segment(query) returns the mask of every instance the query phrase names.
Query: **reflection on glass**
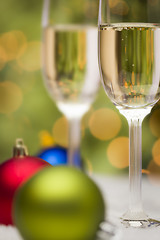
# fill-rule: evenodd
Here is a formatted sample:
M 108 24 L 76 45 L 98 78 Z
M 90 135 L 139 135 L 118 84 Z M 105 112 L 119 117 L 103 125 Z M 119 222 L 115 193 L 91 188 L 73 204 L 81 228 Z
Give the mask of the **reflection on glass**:
M 149 2 L 143 2 L 143 14 L 135 14 L 142 10 L 141 9 L 142 1 L 130 1 L 128 5 L 127 1 L 122 2 L 127 4 L 116 4 L 116 12 L 111 2 L 113 1 L 104 0 L 100 0 L 99 9 L 99 62 L 103 85 L 104 89 L 111 100 L 119 110 L 121 114 L 125 116 L 129 124 L 130 153 L 129 176 L 130 187 L 129 202 L 129 209 L 122 217 L 124 225 L 135 227 L 150 227 L 159 224 L 159 222 L 148 217 L 143 210 L 141 198 L 141 185 L 142 163 L 141 138 L 141 130 L 142 122 L 145 116 L 150 113 L 152 107 L 158 100 L 160 96 L 160 87 L 159 89 L 160 80 L 160 17 L 153 12 L 153 9 L 148 6 Z M 126 5 L 131 7 L 125 12 Z M 136 6 L 137 12 L 135 9 L 135 2 Z M 160 5 L 156 6 L 160 9 Z
M 88 111 L 91 104 L 95 98 L 99 85 L 98 53 L 97 45 L 98 35 L 98 30 L 95 24 L 93 24 L 95 19 L 93 17 L 93 23 L 91 20 L 91 15 L 88 20 L 86 13 L 83 8 L 79 8 L 79 12 L 73 11 L 72 0 L 66 3 L 62 0 L 58 2 L 57 11 L 59 11 L 59 18 L 56 14 L 55 7 L 57 2 L 53 0 L 44 0 L 43 19 L 42 23 L 43 27 L 43 53 L 42 57 L 43 61 L 43 66 L 44 80 L 48 91 L 57 105 L 60 111 L 65 115 L 69 122 L 69 141 L 68 160 L 69 164 L 78 166 L 81 165 L 80 154 L 80 140 L 81 136 L 80 131 L 80 122 L 83 115 Z M 91 4 L 89 0 L 87 4 Z M 70 15 L 67 14 L 69 10 Z M 54 20 L 52 25 L 52 19 Z M 81 2 L 83 5 L 84 1 Z

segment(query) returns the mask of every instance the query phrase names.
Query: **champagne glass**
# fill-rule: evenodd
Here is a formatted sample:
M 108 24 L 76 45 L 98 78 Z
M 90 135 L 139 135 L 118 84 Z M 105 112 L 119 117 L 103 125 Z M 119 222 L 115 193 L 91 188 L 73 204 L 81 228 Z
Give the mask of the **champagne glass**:
M 98 65 L 98 30 L 96 22 L 97 18 L 97 12 L 98 6 L 96 5 L 96 1 L 84 0 L 75 1 L 71 0 L 44 0 L 42 20 L 43 36 L 43 51 L 42 55 L 44 79 L 47 89 L 59 109 L 66 117 L 69 123 L 69 136 L 68 159 L 68 164 L 76 166 L 81 166 L 82 164 L 80 158 L 80 142 L 81 138 L 80 123 L 82 117 L 88 110 L 94 99 L 99 88 L 99 83 L 100 79 Z
M 125 116 L 128 121 L 129 127 L 129 147 L 130 151 L 129 174 L 129 207 L 127 212 L 122 217 L 122 221 L 126 226 L 145 227 L 156 226 L 160 224 L 159 222 L 150 218 L 143 210 L 141 196 L 142 166 L 141 133 L 142 122 L 146 115 L 150 113 L 152 106 L 159 100 L 160 94 L 160 13 L 160 1 L 150 1 L 132 0 L 128 1 L 126 0 L 120 1 L 100 0 L 99 5 L 99 18 L 98 22 L 99 34 L 99 64 L 103 86 L 108 96 L 119 110 L 121 114 Z
M 96 0 L 81 0 L 77 1 L 73 0 L 44 0 L 42 21 L 43 33 L 43 52 L 42 56 L 43 64 L 44 81 L 51 96 L 56 103 L 58 108 L 67 117 L 69 124 L 69 138 L 68 165 L 80 166 L 81 162 L 80 157 L 80 122 L 82 117 L 88 110 L 94 99 L 99 88 L 100 82 L 98 63 L 98 38 L 97 15 L 98 6 Z M 96 240 L 110 240 L 119 237 L 119 230 L 112 224 L 106 221 L 101 223 L 96 235 Z

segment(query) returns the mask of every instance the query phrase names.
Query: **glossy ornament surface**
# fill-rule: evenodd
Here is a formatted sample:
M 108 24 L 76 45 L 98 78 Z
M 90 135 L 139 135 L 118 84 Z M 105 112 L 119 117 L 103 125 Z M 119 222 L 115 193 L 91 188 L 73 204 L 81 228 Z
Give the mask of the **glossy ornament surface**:
M 18 139 L 17 138 L 16 145 L 13 152 L 13 157 L 9 159 L 1 164 L 0 165 L 0 224 L 4 224 L 6 225 L 13 224 L 12 217 L 12 208 L 13 198 L 16 191 L 22 183 L 23 183 L 27 180 L 43 167 L 50 166 L 47 162 L 37 157 L 28 156 L 27 150 L 23 143 L 22 139 Z
M 64 148 L 57 146 L 53 146 L 55 147 L 50 147 L 42 150 L 38 155 L 38 157 L 39 157 L 46 161 L 52 165 L 54 166 L 57 165 L 63 164 L 67 164 L 67 150 Z
M 57 166 L 44 169 L 35 175 L 20 188 L 16 195 L 14 203 L 14 222 L 25 240 L 52 240 L 91 240 L 95 239 L 96 233 L 100 223 L 104 220 L 105 207 L 102 195 L 99 189 L 92 179 L 90 178 L 80 170 L 76 168 L 68 166 Z

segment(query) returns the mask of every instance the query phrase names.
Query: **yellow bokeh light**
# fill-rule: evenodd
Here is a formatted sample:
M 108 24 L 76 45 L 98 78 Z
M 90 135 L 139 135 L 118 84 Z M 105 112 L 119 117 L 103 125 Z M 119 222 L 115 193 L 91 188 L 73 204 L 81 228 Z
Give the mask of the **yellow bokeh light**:
M 151 116 L 149 122 L 149 124 L 152 134 L 157 137 L 160 137 L 160 123 L 159 125 L 160 121 L 160 109 L 158 109 L 154 111 Z
M 158 5 L 159 1 L 160 0 L 149 0 L 149 4 L 152 6 L 154 6 Z
M 41 59 L 40 55 L 41 51 L 41 43 L 37 41 L 33 41 L 28 43 L 26 48 L 25 50 L 17 60 L 18 64 L 23 70 L 31 72 L 34 71 L 39 70 L 41 67 L 41 63 L 40 59 Z
M 62 117 L 58 119 L 55 123 L 53 127 L 53 136 L 55 143 L 59 145 L 64 147 L 68 147 L 69 143 L 69 124 L 66 118 L 64 117 Z M 83 137 L 85 133 L 85 129 L 83 124 L 80 123 L 80 135 L 81 139 Z
M 91 107 L 87 113 L 83 116 L 81 121 L 82 123 L 83 128 L 88 128 L 89 124 L 89 120 L 91 116 L 91 115 L 94 111 L 93 107 Z
M 54 145 L 54 140 L 52 136 L 48 131 L 44 130 L 42 130 L 42 132 L 41 130 L 39 134 L 40 142 L 40 143 L 43 148 L 50 147 Z
M 129 141 L 128 137 L 119 137 L 115 139 L 114 139 L 109 145 L 107 149 L 107 156 L 109 161 L 114 167 L 122 169 L 128 167 L 129 165 Z
M 93 167 L 91 161 L 88 159 L 86 159 L 85 162 L 87 166 L 87 174 L 90 176 L 92 176 L 93 172 Z
M 4 113 L 6 114 L 11 113 L 15 111 L 21 106 L 23 98 L 23 95 L 21 90 L 18 85 L 10 81 L 0 82 L 0 113 Z
M 89 1 L 91 2 L 86 1 L 84 5 L 84 9 L 86 17 L 92 19 L 96 17 L 97 15 L 97 2 L 93 1 Z M 80 3 L 81 5 L 81 2 Z
M 145 169 L 142 169 L 142 174 L 146 174 L 147 175 L 151 173 L 147 170 Z
M 160 184 L 160 166 L 159 166 L 155 163 L 156 162 L 152 160 L 151 162 L 150 160 L 150 162 L 147 169 L 149 172 L 149 174 L 147 175 L 149 179 L 152 183 Z
M 7 59 L 8 61 L 16 59 L 23 53 L 26 47 L 27 43 L 26 37 L 22 31 L 9 31 L 11 32 L 7 32 L 1 35 L 0 40 L 0 45 L 4 50 L 7 56 Z
M 66 147 L 68 146 L 68 123 L 65 117 L 62 117 L 58 119 L 55 123 L 53 127 L 53 136 L 56 143 L 61 146 Z
M 101 140 L 108 140 L 116 136 L 120 130 L 121 126 L 121 121 L 119 116 L 114 110 L 106 108 L 102 108 L 98 110 L 97 110 L 94 112 L 92 114 L 89 121 L 89 128 L 94 137 L 95 137 Z
M 124 16 L 122 15 L 127 15 L 129 11 L 129 7 L 127 3 L 125 1 L 121 0 L 110 0 L 109 3 L 109 4 L 111 8 L 112 13 L 115 14 L 120 15 Z
M 153 149 L 152 147 L 152 152 L 153 160 L 154 160 L 156 164 L 160 166 L 160 139 L 158 139 L 154 144 Z
M 109 0 L 109 4 L 110 8 L 112 8 L 116 6 L 118 4 L 119 0 Z
M 2 49 L 4 48 L 0 46 L 0 69 L 1 71 L 4 67 L 7 61 L 7 55 L 4 49 Z

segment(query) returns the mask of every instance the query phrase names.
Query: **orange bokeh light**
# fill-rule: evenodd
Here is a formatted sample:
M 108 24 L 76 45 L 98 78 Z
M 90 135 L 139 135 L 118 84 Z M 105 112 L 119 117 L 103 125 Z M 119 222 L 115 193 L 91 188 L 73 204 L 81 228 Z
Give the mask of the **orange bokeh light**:
M 152 160 L 151 162 L 150 160 L 150 162 L 147 169 L 149 172 L 149 174 L 147 175 L 149 179 L 152 183 L 157 184 L 159 185 L 160 183 L 160 166 L 159 166 L 155 163 L 156 162 Z
M 14 112 L 21 106 L 23 98 L 23 94 L 19 86 L 16 84 L 10 81 L 0 82 L 0 113 L 2 113 L 6 114 Z
M 95 137 L 101 140 L 107 140 L 111 139 L 117 135 L 120 130 L 121 126 L 121 121 L 119 116 L 114 110 L 107 108 L 102 108 L 93 112 L 89 120 L 89 128 L 94 137 Z
M 15 30 L 8 32 L 2 34 L 0 38 L 0 45 L 4 50 L 6 54 L 7 58 L 8 62 L 9 61 L 16 59 L 25 51 L 27 43 L 26 37 L 22 31 L 18 31 Z
M 157 137 L 160 137 L 160 123 L 159 125 L 160 121 L 160 109 L 158 109 L 154 111 L 151 116 L 149 122 L 149 124 L 152 134 Z
M 68 123 L 65 117 L 62 117 L 58 119 L 55 123 L 53 127 L 53 135 L 55 142 L 61 146 L 66 147 L 68 146 Z
M 1 71 L 4 67 L 7 61 L 7 55 L 3 47 L 1 45 L 0 47 L 0 69 Z
M 40 142 L 40 143 L 43 148 L 50 147 L 54 145 L 54 140 L 52 136 L 48 131 L 44 130 L 42 130 L 42 132 L 41 130 L 39 134 Z
M 41 51 L 41 43 L 37 41 L 32 41 L 34 42 L 28 42 L 27 46 L 25 50 L 17 60 L 18 65 L 24 70 L 30 72 L 38 70 L 41 68 L 41 60 L 40 62 L 41 56 L 40 57 Z
M 109 4 L 112 12 L 114 14 L 120 15 L 124 16 L 122 15 L 127 15 L 129 11 L 129 7 L 127 3 L 125 2 L 127 1 L 119 0 L 109 0 Z
M 128 167 L 129 165 L 129 141 L 128 137 L 119 137 L 115 139 L 114 139 L 109 145 L 107 149 L 107 156 L 109 161 L 114 167 L 122 169 Z
M 88 159 L 86 159 L 85 162 L 87 166 L 87 174 L 90 176 L 92 176 L 93 172 L 93 167 L 91 161 Z
M 142 170 L 142 174 L 146 174 L 146 175 L 150 174 L 149 170 L 143 169 Z
M 160 166 L 160 139 L 158 139 L 154 144 L 153 149 L 152 147 L 152 152 L 153 160 L 154 160 L 156 164 Z

